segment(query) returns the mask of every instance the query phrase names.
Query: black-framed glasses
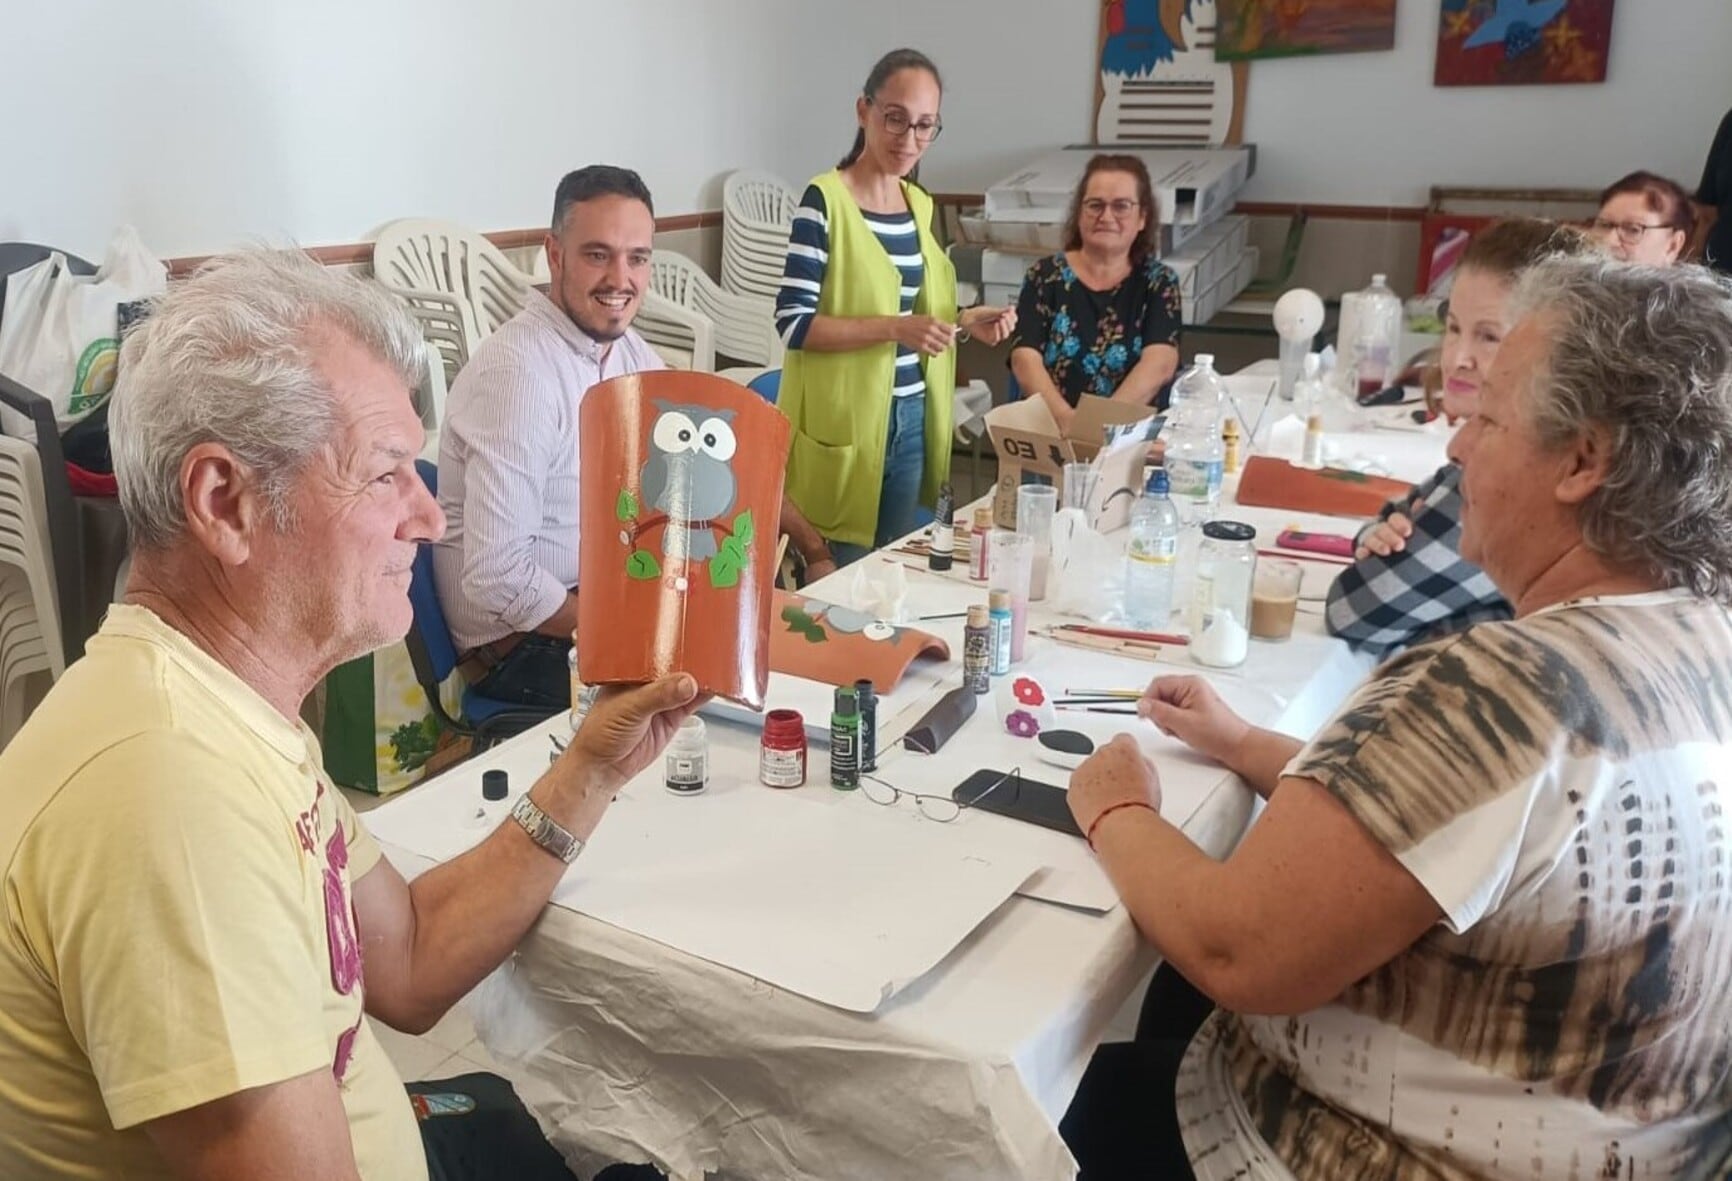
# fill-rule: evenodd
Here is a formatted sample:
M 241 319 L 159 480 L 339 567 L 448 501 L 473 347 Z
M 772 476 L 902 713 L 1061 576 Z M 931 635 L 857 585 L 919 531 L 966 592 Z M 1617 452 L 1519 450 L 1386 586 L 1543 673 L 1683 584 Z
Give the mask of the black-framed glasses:
M 894 108 L 880 108 L 882 121 L 885 128 L 892 136 L 900 137 L 912 130 L 917 141 L 924 144 L 929 144 L 941 134 L 943 127 L 941 120 L 934 118 L 912 121 L 904 111 Z
M 1637 245 L 1646 233 L 1655 230 L 1672 230 L 1677 228 L 1668 223 L 1651 225 L 1633 222 L 1615 222 L 1602 218 L 1594 218 L 1590 224 L 1592 231 L 1602 234 L 1615 233 L 1624 245 Z
M 948 823 L 957 819 L 964 810 L 977 804 L 989 794 L 1005 784 L 1020 779 L 1020 766 L 1005 773 L 966 802 L 960 802 L 950 797 L 920 793 L 898 788 L 886 781 L 870 774 L 861 774 L 861 791 L 871 802 L 884 806 L 894 806 L 903 798 L 912 799 L 923 817 L 941 823 Z
M 1081 203 L 1082 212 L 1094 220 L 1099 220 L 1109 212 L 1117 219 L 1122 221 L 1130 216 L 1140 208 L 1141 204 L 1140 200 L 1121 198 L 1109 201 L 1101 198 L 1088 198 Z

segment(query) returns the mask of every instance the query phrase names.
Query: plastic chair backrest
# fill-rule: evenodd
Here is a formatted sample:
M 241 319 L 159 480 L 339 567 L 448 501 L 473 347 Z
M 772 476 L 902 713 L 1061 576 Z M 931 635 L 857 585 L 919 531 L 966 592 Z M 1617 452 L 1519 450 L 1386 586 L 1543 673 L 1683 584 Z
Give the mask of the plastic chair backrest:
M 649 290 L 671 303 L 689 309 L 713 323 L 715 350 L 748 365 L 780 366 L 785 351 L 775 328 L 775 306 L 773 300 L 736 294 L 723 289 L 692 259 L 675 251 L 661 251 L 652 257 Z
M 798 194 L 781 178 L 770 173 L 751 170 L 736 170 L 725 179 L 723 197 L 725 220 L 737 218 L 753 227 L 786 231 L 798 202 Z
M 418 682 L 431 699 L 437 700 L 440 686 L 457 666 L 458 656 L 435 586 L 432 559 L 432 543 L 418 543 L 411 571 L 410 596 L 413 618 L 410 630 L 405 641 Z M 437 496 L 438 479 L 437 466 L 423 459 L 417 459 L 417 471 L 430 492 Z
M 530 277 L 513 266 L 500 250 L 480 234 L 451 223 L 428 219 L 401 219 L 385 225 L 374 245 L 373 264 L 375 277 L 386 286 L 401 290 L 442 292 L 455 297 L 462 316 L 467 352 L 472 354 L 478 344 L 523 307 L 531 287 Z
M 84 638 L 80 633 L 82 610 L 83 560 L 76 508 L 66 474 L 65 461 L 51 403 L 47 399 L 0 374 L 0 402 L 32 420 L 36 435 L 33 446 L 46 524 L 45 542 L 53 573 L 54 598 L 58 616 L 54 624 L 64 663 L 69 665 L 82 655 Z M 31 440 L 15 440 L 31 448 Z
M 652 288 L 644 292 L 641 305 L 632 327 L 668 361 L 670 352 L 680 359 L 689 359 L 689 367 L 696 371 L 713 372 L 716 364 L 716 326 L 709 318 L 663 296 Z
M 56 579 L 49 546 L 46 505 L 38 453 L 28 441 L 0 435 L 0 563 L 21 569 L 27 581 L 35 627 L 31 629 L 20 620 L 8 619 L 4 629 L 4 644 L 9 650 L 29 637 L 32 630 L 39 640 L 52 677 L 58 679 L 68 663 Z
M 435 350 L 447 387 L 469 359 L 469 344 L 463 311 L 456 297 L 447 293 L 421 289 L 386 288 L 401 299 L 417 322 L 424 340 Z
M 766 402 L 775 405 L 779 396 L 779 385 L 781 377 L 781 369 L 773 369 L 762 374 L 748 382 L 748 387 L 763 398 Z

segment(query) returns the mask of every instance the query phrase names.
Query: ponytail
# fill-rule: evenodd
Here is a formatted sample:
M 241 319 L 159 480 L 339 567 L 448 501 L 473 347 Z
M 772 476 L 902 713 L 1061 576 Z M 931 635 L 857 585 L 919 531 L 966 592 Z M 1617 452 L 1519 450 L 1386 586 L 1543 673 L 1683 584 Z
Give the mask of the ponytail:
M 863 153 L 866 140 L 864 127 L 857 130 L 855 139 L 851 148 L 845 156 L 838 162 L 837 169 L 845 169 L 858 160 Z

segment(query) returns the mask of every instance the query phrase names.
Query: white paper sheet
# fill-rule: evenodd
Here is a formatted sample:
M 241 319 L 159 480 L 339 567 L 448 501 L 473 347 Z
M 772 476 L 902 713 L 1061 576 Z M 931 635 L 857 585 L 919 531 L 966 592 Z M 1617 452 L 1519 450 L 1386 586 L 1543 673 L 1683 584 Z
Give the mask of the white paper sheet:
M 905 815 L 858 800 L 858 806 L 828 807 L 756 784 L 739 752 L 713 750 L 710 790 L 696 797 L 676 797 L 664 791 L 657 773 L 638 778 L 616 801 L 590 844 L 554 893 L 554 902 L 661 943 L 836 1007 L 867 1013 L 939 962 L 1042 865 L 1035 853 L 1017 847 L 988 852 L 960 840 L 950 826 L 907 823 Z M 482 759 L 470 775 L 452 773 L 364 816 L 376 839 L 442 862 L 461 853 L 487 835 L 465 822 L 477 806 Z M 531 786 L 546 757 L 531 743 L 514 752 L 513 797 Z

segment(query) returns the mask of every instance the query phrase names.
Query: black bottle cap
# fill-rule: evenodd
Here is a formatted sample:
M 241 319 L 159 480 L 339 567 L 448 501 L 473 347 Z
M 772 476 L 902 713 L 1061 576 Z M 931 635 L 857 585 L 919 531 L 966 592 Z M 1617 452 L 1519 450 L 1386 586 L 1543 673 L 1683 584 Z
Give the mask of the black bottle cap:
M 862 709 L 875 703 L 876 697 L 874 682 L 869 679 L 860 679 L 855 682 L 854 687 L 857 702 Z
M 506 799 L 508 795 L 508 776 L 507 771 L 496 769 L 484 772 L 482 779 L 482 795 L 485 800 L 497 802 Z

